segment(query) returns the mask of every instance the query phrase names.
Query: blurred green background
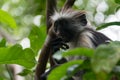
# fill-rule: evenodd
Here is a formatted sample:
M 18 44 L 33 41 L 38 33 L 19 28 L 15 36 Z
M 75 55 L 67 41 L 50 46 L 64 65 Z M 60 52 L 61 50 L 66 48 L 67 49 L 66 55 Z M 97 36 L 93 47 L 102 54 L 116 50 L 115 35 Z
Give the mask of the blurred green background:
M 37 54 L 39 51 L 45 39 L 46 35 L 46 14 L 46 0 L 0 0 L 0 9 L 5 11 L 9 13 L 14 19 L 16 22 L 17 27 L 15 28 L 11 28 L 10 25 L 0 22 L 0 40 L 4 39 L 2 38 L 6 39 L 7 45 L 7 46 L 11 46 L 17 43 L 22 45 L 23 48 L 31 47 L 35 52 L 37 56 Z M 120 0 L 76 0 L 74 7 L 74 9 L 81 10 L 86 10 L 87 14 L 87 17 L 90 22 L 92 26 L 97 27 L 104 23 L 115 21 L 120 21 Z M 0 68 L 0 80 L 9 80 L 10 78 L 6 69 L 4 65 L 1 65 Z M 66 0 L 58 0 L 58 8 L 60 9 L 63 5 L 65 1 Z M 118 31 L 118 29 L 116 29 L 111 28 L 110 31 L 108 31 L 109 33 L 108 37 L 113 38 L 109 36 L 110 35 L 114 35 L 113 31 L 114 32 Z M 32 73 L 31 75 L 26 76 L 25 79 L 26 80 L 33 80 L 33 78 L 31 78 Z M 118 32 L 115 36 L 117 35 L 117 37 L 120 36 L 120 32 Z M 112 37 L 116 40 L 120 40 L 120 38 Z M 18 78 L 17 78 L 16 80 L 22 80 Z M 22 78 L 23 80 L 24 80 L 24 78 Z M 102 31 L 105 32 L 107 31 Z M 111 30 L 112 29 L 112 32 Z

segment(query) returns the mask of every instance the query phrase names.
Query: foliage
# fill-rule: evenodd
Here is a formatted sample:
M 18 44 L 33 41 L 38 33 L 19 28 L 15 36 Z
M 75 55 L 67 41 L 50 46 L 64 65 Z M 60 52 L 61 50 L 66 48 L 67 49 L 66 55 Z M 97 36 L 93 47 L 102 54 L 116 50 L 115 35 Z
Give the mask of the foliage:
M 112 22 L 103 24 L 99 27 L 97 27 L 97 30 L 105 28 L 109 26 L 116 25 L 120 26 L 120 22 Z
M 28 36 L 30 40 L 31 47 L 35 52 L 37 56 L 37 53 L 43 44 L 44 42 L 45 36 L 46 38 L 46 33 L 43 31 L 45 31 L 45 27 L 44 26 L 42 27 L 38 28 L 40 27 L 33 27 L 31 31 L 29 36 Z M 42 34 L 42 35 L 41 36 L 41 34 Z
M 24 69 L 22 72 L 18 73 L 18 75 L 25 76 L 31 73 L 32 73 L 32 71 L 27 69 Z
M 2 22 L 9 25 L 11 28 L 16 28 L 16 23 L 14 19 L 6 12 L 2 10 L 0 10 L 0 22 Z
M 101 45 L 97 48 L 95 50 L 86 48 L 79 48 L 71 50 L 62 54 L 65 56 L 84 56 L 89 57 L 90 61 L 88 59 L 87 64 L 86 66 L 85 62 L 87 61 L 85 61 L 81 63 L 76 63 L 73 61 L 68 62 L 54 69 L 51 73 L 48 78 L 50 78 L 47 80 L 54 80 L 52 79 L 61 80 L 69 80 L 69 77 L 73 76 L 75 74 L 73 74 L 69 76 L 67 73 L 71 74 L 70 73 L 71 71 L 70 66 L 71 65 L 71 68 L 73 68 L 73 70 L 72 72 L 76 73 L 75 72 L 74 70 L 77 68 L 77 71 L 84 69 L 88 69 L 85 71 L 87 71 L 83 77 L 84 77 L 84 80 L 111 80 L 113 79 L 109 79 L 109 75 L 112 74 L 110 75 L 115 75 L 114 70 L 114 69 L 116 66 L 120 66 L 116 64 L 120 61 L 120 42 L 111 42 L 110 44 L 106 45 Z M 120 76 L 116 75 L 116 77 L 120 78 Z M 78 60 L 78 62 L 81 62 L 81 60 Z M 57 73 L 60 76 L 56 76 Z M 119 69 L 115 71 L 119 71 L 120 69 L 118 68 Z M 73 65 L 70 64 L 75 64 Z M 67 67 L 68 65 L 69 67 Z M 78 65 L 80 66 L 77 66 Z M 66 79 L 63 79 L 64 78 Z
M 62 80 L 60 79 L 66 80 L 64 79 L 69 79 L 69 77 L 71 77 L 70 73 L 68 72 L 71 70 L 72 70 L 71 67 L 71 65 L 74 70 L 74 67 L 79 67 L 77 66 L 83 62 L 82 60 L 77 60 L 75 61 L 71 61 L 64 64 L 59 67 L 58 67 L 52 71 L 50 75 L 48 76 L 48 80 L 54 80 L 52 79 L 58 80 Z M 69 71 L 67 72 L 68 69 Z M 56 77 L 56 75 L 57 75 L 57 76 Z M 69 76 L 66 76 L 67 75 Z M 69 68 L 70 68 L 70 69 L 69 69 Z
M 40 49 L 41 49 L 45 39 L 46 35 L 45 18 L 46 18 L 45 13 L 45 6 L 46 0 L 28 0 L 30 1 L 24 0 L 0 0 L 0 51 L 0 72 L 1 70 L 0 76 L 0 80 L 9 80 L 8 76 L 6 76 L 5 71 L 7 72 L 6 68 L 1 64 L 17 64 L 23 67 L 23 71 L 17 74 L 26 78 L 26 80 L 32 80 L 31 77 L 33 78 L 34 72 L 34 68 L 37 63 L 35 59 L 38 54 Z M 63 57 L 80 56 L 88 57 L 90 59 L 88 60 L 78 60 L 72 61 L 65 63 L 54 69 L 48 77 L 48 80 L 69 80 L 71 76 L 73 76 L 77 71 L 85 69 L 87 72 L 83 75 L 83 80 L 114 80 L 114 78 L 118 78 L 115 80 L 120 80 L 120 42 L 111 42 L 110 44 L 106 45 L 101 45 L 97 48 L 94 50 L 95 49 L 83 48 L 78 48 L 71 50 L 66 51 L 68 52 L 63 52 L 62 55 Z M 87 10 L 90 15 L 88 15 L 88 19 L 92 22 L 92 25 L 99 26 L 97 29 L 102 29 L 112 25 L 120 25 L 120 22 L 116 22 L 104 23 L 105 22 L 97 24 L 94 19 L 95 15 L 100 12 L 100 13 L 104 14 L 105 17 L 107 17 L 111 14 L 115 13 L 116 12 L 120 9 L 120 0 L 102 0 L 106 2 L 109 7 L 109 8 L 104 11 L 98 11 L 98 4 L 96 3 L 101 3 L 101 0 L 76 0 L 79 1 L 75 3 L 74 8 L 77 9 Z M 30 41 L 30 47 L 23 49 L 23 46 L 20 45 L 20 41 L 21 42 L 23 38 L 28 38 Z M 41 16 L 40 20 L 41 24 L 39 26 L 34 24 L 34 20 L 36 16 Z M 58 8 L 62 6 L 64 2 L 64 0 L 59 0 L 58 3 Z M 27 75 L 32 76 L 29 78 L 27 78 Z
M 120 4 L 120 0 L 115 0 L 116 3 Z
M 85 48 L 77 48 L 73 50 L 69 50 L 69 52 L 65 52 L 64 51 L 63 56 L 74 56 L 72 55 L 76 56 L 74 55 L 78 56 L 79 55 L 83 56 L 92 57 L 94 52 L 94 50 L 93 49 Z
M 17 44 L 13 46 L 8 48 L 4 47 L 6 48 L 0 48 L 0 53 L 1 57 L 0 60 L 0 64 L 19 64 L 27 68 L 31 68 L 35 66 L 36 62 L 34 56 L 35 58 L 35 54 L 34 53 L 31 49 L 27 48 L 29 49 L 25 49 L 23 50 L 21 46 Z

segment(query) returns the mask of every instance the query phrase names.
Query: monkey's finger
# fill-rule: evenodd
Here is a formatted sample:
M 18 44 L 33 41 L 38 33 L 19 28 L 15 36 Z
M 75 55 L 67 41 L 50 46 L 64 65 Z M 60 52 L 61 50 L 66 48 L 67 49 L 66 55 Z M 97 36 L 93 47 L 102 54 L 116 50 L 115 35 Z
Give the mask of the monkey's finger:
M 61 48 L 65 50 L 66 50 L 66 47 L 62 46 Z
M 60 48 L 59 46 L 54 46 L 53 48 L 53 52 L 56 52 L 61 49 Z
M 51 46 L 61 45 L 62 39 L 61 38 L 57 38 L 55 39 L 51 42 Z
M 52 42 L 57 42 L 60 41 L 58 42 L 63 41 L 62 38 L 58 37 L 58 38 L 53 39 Z
M 52 43 L 51 41 L 52 46 L 62 45 L 66 45 L 65 44 L 61 38 L 59 38 L 55 39 Z
M 67 49 L 69 49 L 69 47 L 66 43 L 62 42 L 61 44 L 63 45 L 61 46 Z

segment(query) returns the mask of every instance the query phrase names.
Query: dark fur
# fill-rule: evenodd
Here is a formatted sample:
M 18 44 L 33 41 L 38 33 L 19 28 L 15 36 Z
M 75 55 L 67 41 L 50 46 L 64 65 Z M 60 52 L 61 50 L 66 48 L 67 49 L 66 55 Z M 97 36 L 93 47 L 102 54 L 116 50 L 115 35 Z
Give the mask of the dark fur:
M 93 39 L 90 40 L 93 42 L 93 43 L 95 47 L 96 47 L 102 44 L 108 44 L 110 42 L 108 41 L 112 41 L 110 39 L 103 34 L 99 32 L 97 32 L 93 30 L 91 30 L 91 31 L 93 35 Z M 89 30 L 90 30 L 90 29 L 89 28 Z

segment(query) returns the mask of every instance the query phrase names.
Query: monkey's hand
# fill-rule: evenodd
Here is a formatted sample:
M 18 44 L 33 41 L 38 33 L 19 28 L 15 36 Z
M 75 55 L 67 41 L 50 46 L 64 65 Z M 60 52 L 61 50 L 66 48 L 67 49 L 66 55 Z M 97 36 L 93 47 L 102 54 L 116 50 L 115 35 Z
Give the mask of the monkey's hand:
M 64 40 L 58 36 L 57 36 L 52 27 L 49 29 L 48 36 L 50 40 L 50 44 L 53 49 L 53 52 L 55 52 L 59 50 L 60 50 L 60 48 L 65 50 L 69 48 L 69 46 L 64 42 L 66 41 L 62 41 Z
M 53 51 L 55 52 L 59 50 L 60 50 L 60 48 L 65 50 L 70 48 L 69 47 L 62 39 L 63 38 L 57 38 L 53 40 L 51 44 L 53 47 Z

